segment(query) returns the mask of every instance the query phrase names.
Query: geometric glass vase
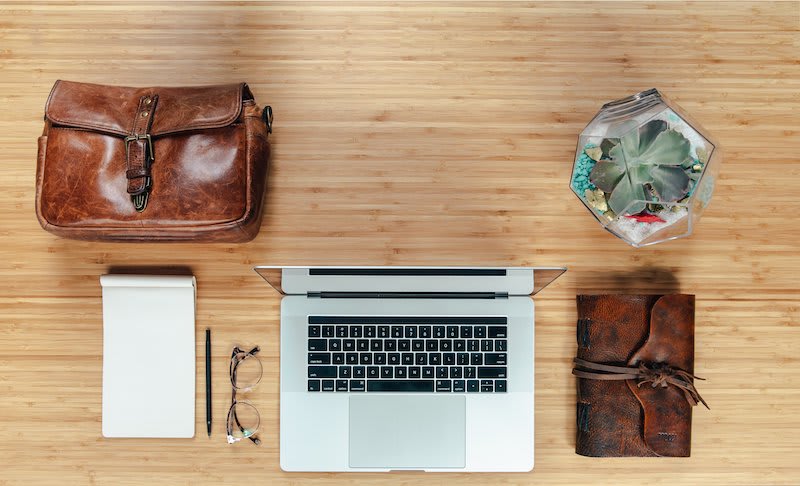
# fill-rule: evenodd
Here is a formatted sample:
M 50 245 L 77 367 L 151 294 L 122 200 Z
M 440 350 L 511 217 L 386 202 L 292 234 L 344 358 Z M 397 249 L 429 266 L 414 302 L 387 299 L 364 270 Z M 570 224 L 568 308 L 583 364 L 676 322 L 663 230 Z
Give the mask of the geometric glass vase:
M 654 88 L 632 96 L 605 104 L 579 136 L 569 187 L 605 229 L 634 247 L 640 247 L 689 236 L 711 199 L 722 157 L 719 145 L 681 109 Z

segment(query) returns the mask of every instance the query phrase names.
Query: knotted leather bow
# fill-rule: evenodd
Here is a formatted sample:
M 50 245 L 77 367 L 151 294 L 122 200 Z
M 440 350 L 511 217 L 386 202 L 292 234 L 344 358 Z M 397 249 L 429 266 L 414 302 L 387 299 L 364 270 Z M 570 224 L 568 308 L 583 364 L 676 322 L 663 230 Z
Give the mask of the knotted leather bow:
M 660 386 L 665 388 L 671 385 L 680 388 L 691 407 L 701 403 L 708 409 L 710 409 L 704 399 L 700 395 L 693 384 L 692 379 L 704 380 L 685 371 L 664 365 L 652 365 L 648 367 L 644 362 L 637 367 L 630 367 L 606 365 L 585 360 L 578 358 L 574 358 L 575 367 L 571 372 L 578 377 L 597 380 L 636 380 L 639 387 L 646 383 L 651 383 L 654 388 Z

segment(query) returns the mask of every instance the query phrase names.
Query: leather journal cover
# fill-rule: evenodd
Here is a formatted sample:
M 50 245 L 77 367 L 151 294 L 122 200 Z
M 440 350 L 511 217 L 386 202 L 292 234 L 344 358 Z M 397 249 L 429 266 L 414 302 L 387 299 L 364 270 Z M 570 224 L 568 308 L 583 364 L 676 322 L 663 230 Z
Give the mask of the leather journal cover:
M 694 388 L 694 296 L 682 294 L 668 295 L 577 295 L 578 316 L 577 329 L 578 350 L 573 373 L 578 377 L 576 454 L 597 457 L 652 456 L 690 457 L 692 407 L 699 402 L 705 403 Z

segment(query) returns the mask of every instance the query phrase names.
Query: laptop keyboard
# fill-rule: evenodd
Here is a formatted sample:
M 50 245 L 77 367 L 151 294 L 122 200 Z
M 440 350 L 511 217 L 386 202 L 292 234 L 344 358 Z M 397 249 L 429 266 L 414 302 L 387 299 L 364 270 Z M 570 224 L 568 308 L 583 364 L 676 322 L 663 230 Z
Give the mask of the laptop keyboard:
M 507 319 L 503 317 L 348 317 L 310 316 L 308 330 L 308 363 L 307 372 L 309 392 L 400 392 L 477 393 L 506 392 L 508 375 L 507 362 Z

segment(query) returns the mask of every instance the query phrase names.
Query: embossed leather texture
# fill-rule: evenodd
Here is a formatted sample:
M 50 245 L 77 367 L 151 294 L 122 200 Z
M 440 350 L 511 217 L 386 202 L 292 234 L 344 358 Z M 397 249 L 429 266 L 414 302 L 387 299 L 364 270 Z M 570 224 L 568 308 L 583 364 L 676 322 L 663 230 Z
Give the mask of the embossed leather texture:
M 578 378 L 576 451 L 579 455 L 598 457 L 646 456 L 688 457 L 690 453 L 692 405 L 679 387 L 627 379 L 618 380 L 602 375 L 596 379 Z M 578 321 L 578 360 L 614 366 L 677 370 L 692 374 L 694 365 L 694 295 L 674 294 L 670 295 L 577 295 Z
M 271 108 L 260 109 L 246 83 L 214 86 L 130 88 L 63 81 L 56 81 L 47 102 L 44 132 L 39 139 L 36 184 L 36 213 L 42 228 L 59 236 L 84 240 L 151 241 L 243 242 L 253 239 L 259 231 L 268 170 Z

